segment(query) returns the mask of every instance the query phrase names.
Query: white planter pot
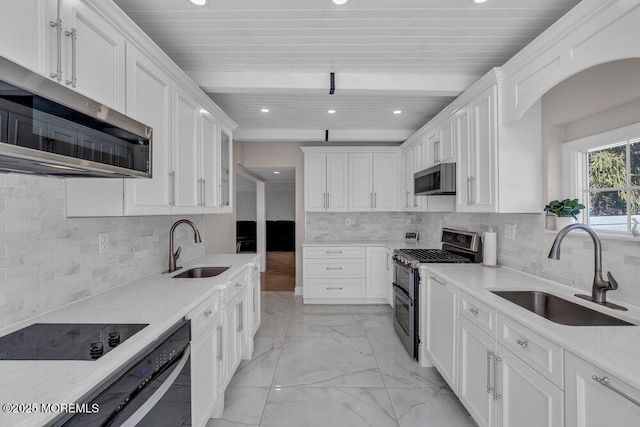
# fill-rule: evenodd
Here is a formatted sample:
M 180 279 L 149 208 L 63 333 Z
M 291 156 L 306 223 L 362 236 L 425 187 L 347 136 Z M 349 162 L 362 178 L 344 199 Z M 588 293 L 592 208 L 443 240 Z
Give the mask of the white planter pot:
M 573 224 L 577 221 L 572 217 L 555 217 L 555 227 L 556 231 L 560 231 L 561 230 L 565 227 L 569 225 Z

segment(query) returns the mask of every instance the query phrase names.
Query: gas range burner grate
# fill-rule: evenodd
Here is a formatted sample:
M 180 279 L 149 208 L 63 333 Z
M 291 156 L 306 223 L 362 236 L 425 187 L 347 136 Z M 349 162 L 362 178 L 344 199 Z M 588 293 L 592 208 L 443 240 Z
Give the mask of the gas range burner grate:
M 454 254 L 450 252 L 438 249 L 405 249 L 397 251 L 407 257 L 412 258 L 421 263 L 468 263 L 471 261 L 464 257 Z

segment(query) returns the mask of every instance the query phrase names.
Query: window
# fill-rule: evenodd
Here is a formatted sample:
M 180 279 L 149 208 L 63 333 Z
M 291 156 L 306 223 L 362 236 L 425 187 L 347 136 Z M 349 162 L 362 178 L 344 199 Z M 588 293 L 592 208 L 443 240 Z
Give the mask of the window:
M 583 165 L 582 178 L 583 182 L 581 199 L 586 207 L 584 221 L 595 229 L 623 232 L 630 232 L 636 221 L 640 221 L 640 138 L 629 140 L 604 147 L 596 147 L 582 152 L 583 159 L 581 163 Z

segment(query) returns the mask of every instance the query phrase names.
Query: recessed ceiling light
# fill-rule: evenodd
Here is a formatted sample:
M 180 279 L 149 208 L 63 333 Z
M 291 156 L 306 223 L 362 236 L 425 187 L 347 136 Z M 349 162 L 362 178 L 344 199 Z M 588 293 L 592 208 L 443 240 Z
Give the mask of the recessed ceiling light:
M 392 112 L 394 113 L 392 114 L 398 115 L 402 113 L 402 111 L 400 110 L 396 110 Z
M 192 3 L 198 6 L 203 6 L 207 4 L 208 0 L 190 0 L 191 2 Z
M 279 174 L 282 172 L 278 171 L 273 171 L 273 174 Z
M 262 108 L 260 111 L 264 113 L 268 113 L 270 110 L 267 108 Z
M 334 4 L 338 5 L 342 5 L 346 4 L 349 0 L 332 0 Z
M 335 114 L 336 112 L 336 110 L 331 109 L 327 111 L 329 114 Z
M 473 3 L 480 4 L 484 3 L 488 0 L 472 0 L 475 2 Z

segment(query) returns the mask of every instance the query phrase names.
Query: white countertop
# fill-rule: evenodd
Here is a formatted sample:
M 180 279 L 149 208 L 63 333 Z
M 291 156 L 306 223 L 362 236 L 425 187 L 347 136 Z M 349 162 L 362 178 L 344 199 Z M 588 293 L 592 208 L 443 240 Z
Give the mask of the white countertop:
M 601 368 L 632 386 L 640 389 L 640 326 L 568 326 L 555 323 L 533 313 L 490 292 L 490 290 L 539 290 L 554 294 L 581 305 L 636 324 L 640 324 L 640 309 L 615 299 L 615 291 L 608 292 L 607 299 L 630 309 L 624 312 L 603 307 L 575 297 L 575 293 L 585 293 L 580 290 L 507 268 L 489 268 L 474 264 L 431 264 L 420 267 L 425 271 L 432 272 L 476 298 L 542 335 L 569 351 Z
M 430 245 L 423 241 L 413 242 L 402 239 L 398 239 L 396 240 L 305 240 L 302 246 L 379 246 L 384 246 L 390 249 L 420 249 L 433 248 L 433 245 Z
M 0 360 L 0 404 L 11 403 L 34 404 L 49 403 L 74 403 L 206 299 L 217 291 L 225 289 L 230 280 L 250 264 L 257 264 L 260 255 L 251 254 L 231 255 L 208 255 L 184 264 L 182 269 L 172 274 L 156 274 L 121 286 L 50 312 L 13 325 L 0 331 L 0 337 L 34 323 L 50 322 L 79 323 L 148 323 L 149 325 L 96 361 L 18 361 Z M 58 414 L 51 413 L 19 414 L 10 414 L 0 411 L 0 426 L 39 426 L 55 418 Z M 228 270 L 216 277 L 199 279 L 172 279 L 173 275 L 195 266 L 231 266 Z

